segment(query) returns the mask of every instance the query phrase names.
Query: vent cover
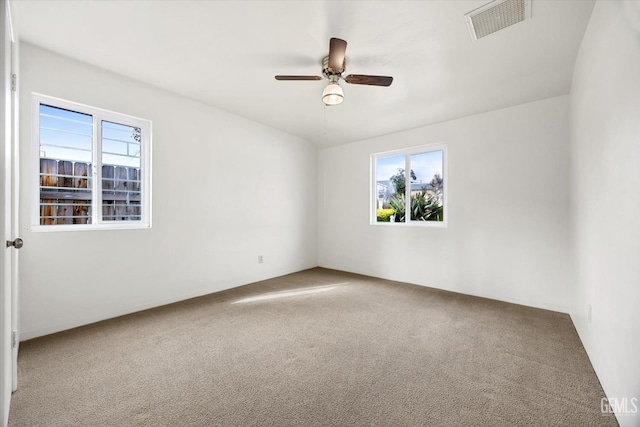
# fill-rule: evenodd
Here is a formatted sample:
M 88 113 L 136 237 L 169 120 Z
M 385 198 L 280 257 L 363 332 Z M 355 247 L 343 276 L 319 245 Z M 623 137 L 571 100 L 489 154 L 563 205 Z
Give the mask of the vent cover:
M 496 0 L 466 14 L 465 16 L 472 38 L 476 40 L 515 24 L 531 17 L 531 0 Z

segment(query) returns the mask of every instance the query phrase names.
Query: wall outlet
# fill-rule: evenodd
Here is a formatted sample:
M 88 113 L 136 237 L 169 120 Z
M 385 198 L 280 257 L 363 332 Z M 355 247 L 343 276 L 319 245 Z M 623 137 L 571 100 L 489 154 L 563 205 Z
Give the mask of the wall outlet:
M 588 321 L 591 325 L 592 321 L 592 306 L 590 303 L 588 306 Z
M 262 255 L 258 255 L 258 262 L 259 264 L 263 263 L 263 257 Z

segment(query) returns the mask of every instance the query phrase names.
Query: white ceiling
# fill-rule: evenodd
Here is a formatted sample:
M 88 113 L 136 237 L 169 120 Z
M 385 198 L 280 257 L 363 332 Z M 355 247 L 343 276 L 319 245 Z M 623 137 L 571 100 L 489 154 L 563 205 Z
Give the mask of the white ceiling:
M 532 0 L 532 18 L 473 43 L 463 15 L 489 1 L 401 1 L 104 1 L 36 1 L 11 0 L 15 31 L 21 40 L 203 102 L 307 139 L 321 146 L 336 145 L 568 93 L 577 52 L 595 0 Z M 331 36 L 347 40 L 346 74 L 392 75 L 395 81 L 389 88 L 342 84 L 346 101 L 337 107 L 325 107 L 319 98 L 326 81 L 276 82 L 275 74 L 321 75 L 321 59 L 327 55 Z

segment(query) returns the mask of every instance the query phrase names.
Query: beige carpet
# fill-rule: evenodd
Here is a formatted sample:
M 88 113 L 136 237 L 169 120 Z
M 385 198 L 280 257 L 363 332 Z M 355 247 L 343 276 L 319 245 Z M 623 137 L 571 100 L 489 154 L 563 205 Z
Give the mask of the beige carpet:
M 515 425 L 599 426 L 617 425 L 614 417 L 601 415 L 600 401 L 604 394 L 568 315 L 405 284 L 318 268 L 24 342 L 19 355 L 19 390 L 13 395 L 9 426 L 414 426 Z

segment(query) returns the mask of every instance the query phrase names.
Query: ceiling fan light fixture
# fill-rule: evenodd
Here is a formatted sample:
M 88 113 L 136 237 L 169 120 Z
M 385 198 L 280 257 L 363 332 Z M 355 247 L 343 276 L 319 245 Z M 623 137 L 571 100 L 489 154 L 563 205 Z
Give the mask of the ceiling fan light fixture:
M 324 88 L 322 96 L 322 100 L 326 106 L 331 106 L 338 105 L 342 103 L 344 99 L 344 94 L 342 89 L 337 82 L 331 82 Z

